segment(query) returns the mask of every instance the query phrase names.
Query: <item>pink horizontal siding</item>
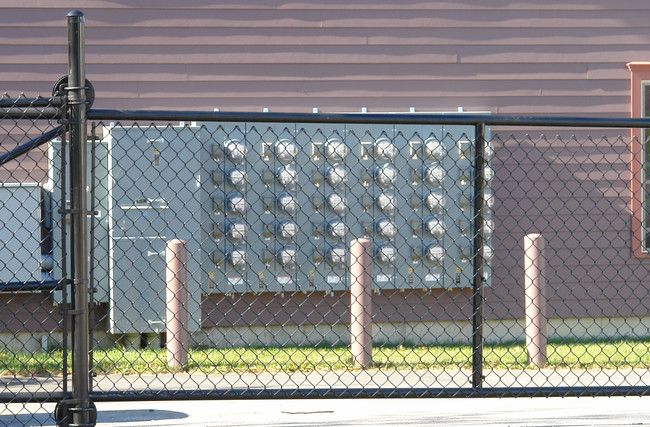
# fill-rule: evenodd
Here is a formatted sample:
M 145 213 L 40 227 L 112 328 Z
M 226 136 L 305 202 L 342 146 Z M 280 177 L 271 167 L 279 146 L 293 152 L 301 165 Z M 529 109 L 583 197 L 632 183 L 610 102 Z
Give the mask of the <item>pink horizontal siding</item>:
M 75 7 L 87 14 L 87 73 L 97 90 L 97 108 L 158 108 L 243 110 L 308 111 L 317 106 L 323 111 L 351 111 L 366 107 L 371 111 L 403 111 L 413 107 L 420 111 L 470 110 L 527 114 L 606 114 L 625 115 L 629 113 L 626 62 L 645 59 L 649 35 L 646 16 L 650 5 L 642 1 L 509 2 L 493 0 L 483 2 L 445 1 L 376 2 L 364 0 L 326 2 L 318 1 L 282 2 L 209 2 L 197 1 L 178 2 L 56 1 L 28 1 L 15 8 L 15 2 L 0 1 L 0 53 L 4 59 L 4 90 L 48 93 L 54 80 L 66 72 L 65 13 Z

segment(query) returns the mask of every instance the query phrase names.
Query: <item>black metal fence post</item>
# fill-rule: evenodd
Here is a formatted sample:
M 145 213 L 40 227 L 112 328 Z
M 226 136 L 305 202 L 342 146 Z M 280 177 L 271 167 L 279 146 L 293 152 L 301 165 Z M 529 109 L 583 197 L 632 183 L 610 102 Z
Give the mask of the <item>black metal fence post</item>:
M 70 141 L 70 182 L 71 190 L 70 199 L 72 266 L 73 306 L 72 314 L 73 332 L 72 399 L 67 411 L 72 425 L 95 425 L 96 412 L 89 398 L 89 301 L 87 226 L 86 167 L 86 120 L 85 36 L 84 32 L 85 18 L 83 12 L 74 10 L 68 13 L 68 83 L 66 89 L 69 107 L 68 114 Z
M 476 390 L 482 390 L 483 372 L 483 335 L 484 269 L 484 189 L 485 185 L 484 178 L 485 161 L 484 157 L 486 138 L 486 123 L 480 123 L 475 126 L 475 134 L 474 185 L 473 205 L 474 209 L 473 242 L 473 309 L 472 322 L 473 326 L 472 339 L 472 387 Z

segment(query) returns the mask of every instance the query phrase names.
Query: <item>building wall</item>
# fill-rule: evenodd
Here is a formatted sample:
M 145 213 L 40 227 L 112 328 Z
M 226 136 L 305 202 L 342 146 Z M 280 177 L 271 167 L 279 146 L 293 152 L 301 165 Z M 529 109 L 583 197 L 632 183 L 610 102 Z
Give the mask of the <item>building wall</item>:
M 96 108 L 149 108 L 211 110 L 214 106 L 226 110 L 310 111 L 315 106 L 324 111 L 358 111 L 363 105 L 371 111 L 406 111 L 413 106 L 419 111 L 483 110 L 495 113 L 536 114 L 591 114 L 624 115 L 629 113 L 628 73 L 624 63 L 648 58 L 649 24 L 646 18 L 650 4 L 641 0 L 579 0 L 538 2 L 529 0 L 393 1 L 356 0 L 346 1 L 163 1 L 25 1 L 17 8 L 16 2 L 0 1 L 0 53 L 3 58 L 4 91 L 48 94 L 55 79 L 67 72 L 65 14 L 73 8 L 86 12 L 87 74 L 97 89 Z
M 649 3 L 641 0 L 611 2 L 607 0 L 533 1 L 529 0 L 389 1 L 364 0 L 338 1 L 163 1 L 25 1 L 20 4 L 1 0 L 0 5 L 0 51 L 5 92 L 48 95 L 56 78 L 67 73 L 65 14 L 75 8 L 86 13 L 87 75 L 96 88 L 95 109 L 158 109 L 242 111 L 278 111 L 311 112 L 317 106 L 322 112 L 357 111 L 366 106 L 369 112 L 402 111 L 456 111 L 458 107 L 497 114 L 538 115 L 584 115 L 629 116 L 630 87 L 626 62 L 647 60 L 650 38 Z M 551 231 L 549 238 L 553 316 L 592 317 L 618 315 L 643 315 L 650 301 L 642 280 L 646 276 L 650 260 L 633 259 L 630 250 L 630 197 L 626 175 L 630 151 L 624 138 L 601 148 L 602 156 L 585 158 L 581 165 L 572 161 L 572 147 L 562 146 L 552 159 L 546 150 L 507 139 L 496 145 L 494 190 L 497 200 L 494 243 L 497 262 L 493 288 L 487 290 L 488 318 L 523 317 L 522 235 L 530 231 Z M 597 221 L 609 221 L 604 228 L 609 241 L 597 243 L 597 256 L 587 254 L 574 233 L 562 225 L 568 215 L 576 221 L 575 233 L 587 235 Z M 449 308 L 465 307 L 471 296 L 460 291 L 451 302 L 435 300 L 436 309 L 422 308 L 425 320 L 453 318 Z M 0 178 L 43 180 L 38 158 L 24 168 L 0 170 Z M 207 301 L 203 310 L 209 313 L 227 312 L 230 301 Z M 549 167 L 564 170 L 551 176 L 535 172 L 536 158 Z M 587 183 L 593 190 L 577 197 L 569 189 Z M 538 182 L 537 191 L 523 191 L 522 182 Z M 309 322 L 312 314 L 292 317 L 292 323 Z M 207 321 L 217 327 L 232 324 L 228 319 Z M 546 206 L 546 210 L 523 210 L 527 205 Z M 411 298 L 431 298 L 413 294 Z

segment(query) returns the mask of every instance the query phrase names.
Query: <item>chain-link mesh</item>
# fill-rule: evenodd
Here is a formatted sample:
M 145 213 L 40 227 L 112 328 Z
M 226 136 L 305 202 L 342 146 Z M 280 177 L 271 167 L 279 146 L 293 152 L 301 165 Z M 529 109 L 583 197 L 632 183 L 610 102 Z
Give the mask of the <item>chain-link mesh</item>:
M 92 398 L 121 396 L 227 396 L 231 397 L 539 395 L 647 394 L 649 379 L 648 256 L 645 147 L 639 130 L 632 137 L 607 130 L 528 133 L 493 127 L 483 136 L 481 126 L 381 124 L 229 123 L 208 121 L 189 124 L 96 122 L 88 141 L 89 238 L 92 296 Z M 64 283 L 70 269 L 67 253 L 69 194 L 67 144 L 52 120 L 11 116 L 2 119 L 2 210 L 1 293 L 3 424 L 49 423 L 52 403 L 68 395 L 67 319 L 71 299 Z
M 51 199 L 52 176 L 48 176 L 47 142 L 60 134 L 61 128 L 52 116 L 60 114 L 61 100 L 29 99 L 23 95 L 13 99 L 6 94 L 0 97 L 0 321 L 0 397 L 5 404 L 0 414 L 0 425 L 32 425 L 51 424 L 53 420 L 51 415 L 53 404 L 67 393 L 67 326 L 62 311 L 66 307 L 57 304 L 50 296 L 55 289 L 63 289 L 60 276 L 51 275 L 54 264 L 60 263 L 62 259 L 55 260 L 53 255 L 60 242 L 52 240 L 52 230 L 62 225 L 53 221 Z M 62 182 L 57 175 L 56 186 Z
M 640 243 L 642 229 L 633 229 L 635 215 L 642 220 L 643 205 L 632 211 L 630 184 L 630 137 L 610 132 L 596 138 L 582 131 L 550 136 L 490 130 L 483 145 L 483 180 L 476 180 L 476 126 L 223 123 L 162 124 L 98 122 L 94 143 L 93 272 L 96 310 L 93 364 L 95 397 L 115 395 L 337 396 L 498 394 L 503 395 L 624 393 L 645 394 L 648 386 L 648 289 L 643 280 L 649 270 L 644 247 L 633 253 L 634 235 Z M 349 254 L 358 238 L 365 247 L 360 259 Z M 182 249 L 168 249 L 173 239 L 182 239 Z M 353 275 L 355 264 L 370 266 Z M 179 269 L 174 257 L 187 256 Z M 477 224 L 482 224 L 482 239 L 477 239 Z M 523 252 L 527 235 L 532 247 Z
M 648 269 L 647 248 L 634 247 L 644 230 L 634 225 L 634 217 L 640 218 L 647 208 L 631 202 L 646 197 L 631 191 L 643 179 L 639 173 L 630 174 L 634 168 L 641 169 L 643 154 L 634 138 L 630 144 L 630 136 L 592 130 L 556 134 L 514 135 L 503 132 L 493 135 L 495 182 L 494 286 L 486 291 L 486 339 L 500 345 L 485 352 L 486 387 L 552 389 L 568 390 L 586 388 L 598 393 L 607 393 L 618 388 L 629 388 L 629 394 L 647 393 L 648 387 Z

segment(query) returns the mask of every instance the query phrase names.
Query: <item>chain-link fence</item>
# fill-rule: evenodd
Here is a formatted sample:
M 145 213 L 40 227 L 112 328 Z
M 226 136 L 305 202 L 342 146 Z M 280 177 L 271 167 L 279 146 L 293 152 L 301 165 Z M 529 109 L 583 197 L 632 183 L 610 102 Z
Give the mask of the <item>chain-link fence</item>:
M 637 140 L 606 129 L 559 132 L 529 134 L 491 126 L 446 123 L 424 124 L 413 114 L 413 124 L 391 124 L 389 118 L 361 123 L 282 123 L 210 121 L 201 116 L 183 123 L 99 121 L 94 124 L 94 167 L 93 270 L 96 310 L 93 358 L 95 399 L 114 399 L 123 396 L 334 396 L 646 394 L 649 378 L 648 299 L 644 198 L 639 182 L 644 159 Z M 180 270 L 167 271 L 173 239 L 181 239 L 185 260 Z M 363 260 L 349 254 L 356 239 L 369 239 Z M 353 274 L 354 265 L 367 262 L 369 278 Z M 176 292 L 182 292 L 182 310 L 169 313 L 165 308 L 178 302 Z M 167 329 L 180 318 L 181 329 Z M 185 271 L 181 286 L 174 279 Z M 630 167 L 639 169 L 630 180 Z
M 635 129 L 632 136 L 602 126 L 630 126 L 634 121 L 584 119 L 580 129 L 561 130 L 575 122 L 478 116 L 334 116 L 264 116 L 268 121 L 252 121 L 250 115 L 159 113 L 187 121 L 162 121 L 114 112 L 90 111 L 92 120 L 86 149 L 91 309 L 90 395 L 95 401 L 127 398 L 441 396 L 492 396 L 648 394 L 650 353 L 647 234 L 645 134 Z M 76 313 L 73 288 L 66 287 L 72 266 L 65 241 L 72 234 L 68 142 L 53 120 L 5 117 L 2 123 L 7 135 L 3 143 L 3 242 L 2 325 L 3 423 L 48 423 L 45 405 L 68 397 L 68 374 L 73 371 L 65 321 Z M 533 126 L 555 126 L 547 133 Z

